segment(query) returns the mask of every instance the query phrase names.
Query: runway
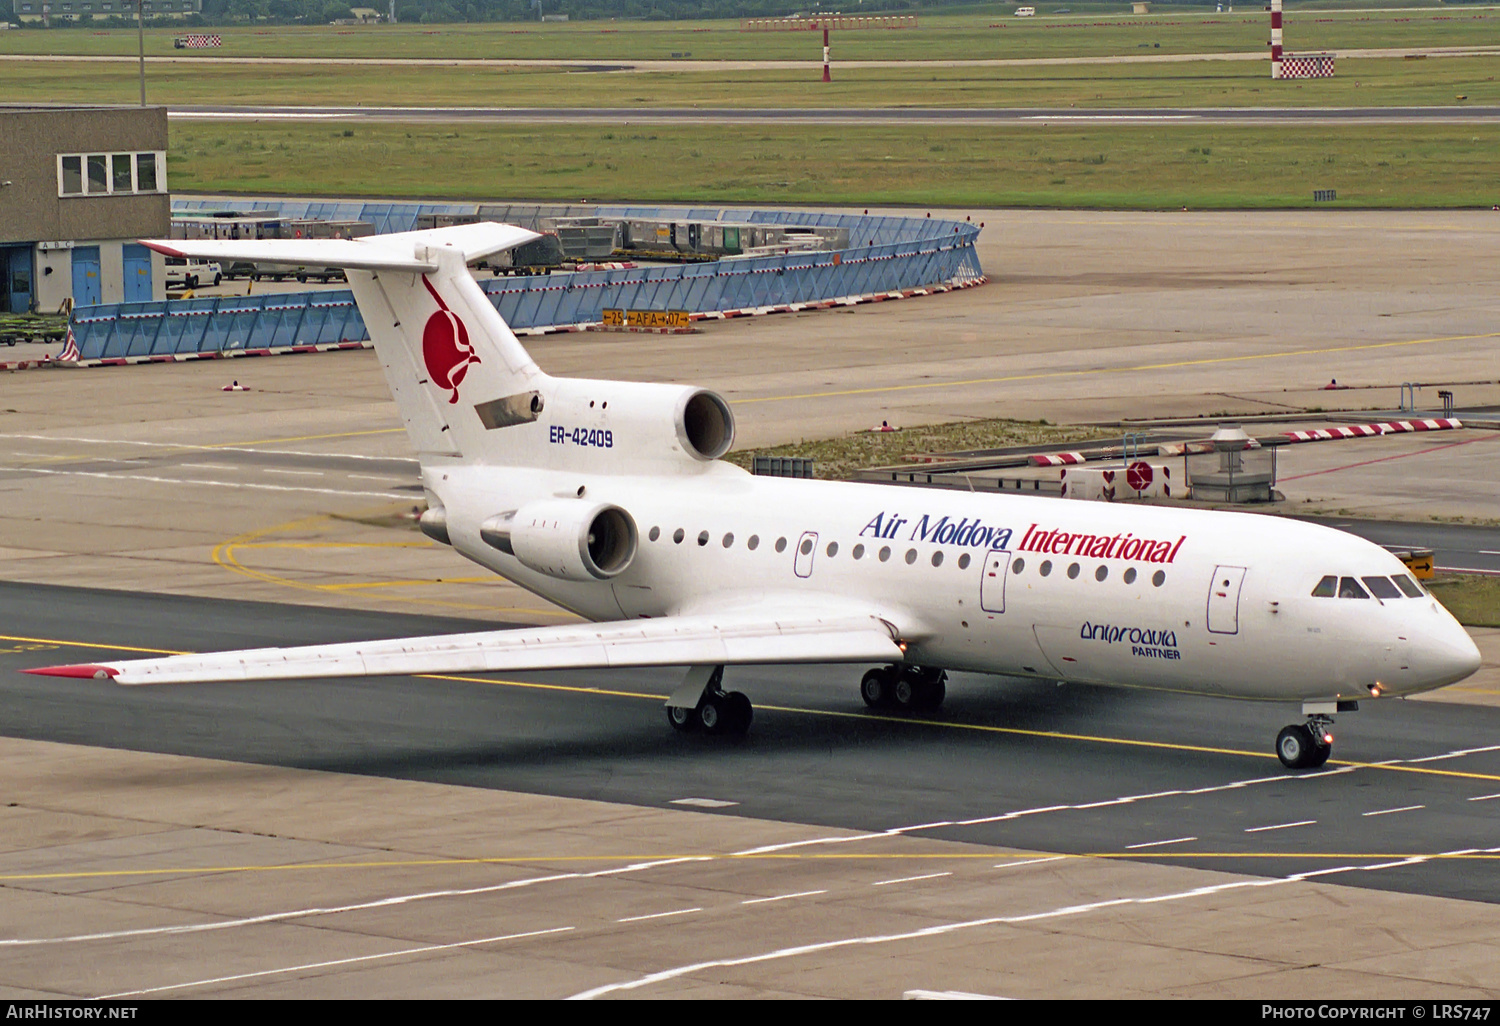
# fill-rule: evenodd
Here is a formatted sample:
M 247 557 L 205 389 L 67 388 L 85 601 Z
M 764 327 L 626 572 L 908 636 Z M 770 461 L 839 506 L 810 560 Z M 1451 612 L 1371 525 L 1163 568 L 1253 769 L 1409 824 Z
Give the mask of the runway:
M 146 651 L 324 643 L 365 638 L 484 629 L 486 625 L 447 619 L 0 583 L 0 607 L 8 612 L 0 661 L 0 735 L 663 808 L 687 798 L 730 815 L 1009 849 L 1108 857 L 1260 876 L 1318 873 L 1352 886 L 1487 902 L 1500 901 L 1500 860 L 1474 851 L 1493 835 L 1493 801 L 1500 801 L 1500 709 L 1417 702 L 1366 702 L 1363 712 L 1340 716 L 1334 759 L 1322 774 L 1287 775 L 1272 756 L 1272 738 L 1297 712 L 1283 707 L 965 675 L 953 680 L 944 710 L 925 719 L 869 713 L 857 696 L 857 668 L 731 668 L 725 681 L 757 702 L 756 726 L 743 743 L 673 733 L 660 703 L 677 679 L 673 671 L 587 671 L 506 676 L 492 674 L 129 689 L 101 681 L 27 677 L 12 671 L 53 662 L 132 657 Z
M 167 107 L 170 119 L 199 121 L 270 120 L 329 120 L 375 122 L 451 121 L 505 124 L 619 124 L 662 123 L 704 124 L 1007 125 L 1017 126 L 1063 123 L 1133 124 L 1166 123 L 1226 125 L 1288 124 L 1489 123 L 1500 119 L 1500 107 L 1462 106 L 1307 108 L 910 108 L 554 107 L 416 107 L 336 106 L 186 105 Z

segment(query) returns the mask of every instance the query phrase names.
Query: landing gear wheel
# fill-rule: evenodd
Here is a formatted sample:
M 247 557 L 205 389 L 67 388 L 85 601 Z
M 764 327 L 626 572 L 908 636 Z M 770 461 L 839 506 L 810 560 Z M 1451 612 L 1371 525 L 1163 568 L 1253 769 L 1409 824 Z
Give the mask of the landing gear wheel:
M 922 688 L 921 682 L 909 673 L 902 673 L 897 678 L 891 692 L 891 696 L 895 707 L 903 711 L 913 711 L 919 707 Z
M 862 678 L 860 688 L 862 698 L 868 707 L 877 709 L 888 708 L 892 703 L 892 694 L 895 682 L 893 673 L 886 669 L 879 668 L 868 671 Z
M 919 711 L 930 712 L 935 711 L 940 708 L 946 696 L 946 687 L 943 678 L 931 681 L 924 682 L 919 692 L 920 701 L 917 707 Z
M 1276 749 L 1279 760 L 1289 769 L 1311 769 L 1323 766 L 1331 755 L 1331 745 L 1320 743 L 1308 725 L 1289 725 L 1281 730 L 1277 738 Z
M 734 691 L 727 693 L 725 703 L 730 723 L 725 732 L 740 736 L 746 734 L 753 720 L 753 707 L 747 696 L 740 692 Z
M 697 710 L 688 707 L 668 706 L 666 710 L 666 716 L 669 723 L 674 729 L 680 732 L 690 732 L 697 729 L 699 725 Z
M 705 697 L 696 709 L 696 717 L 703 730 L 711 735 L 723 732 L 727 717 L 725 703 L 722 697 L 718 695 L 711 695 Z

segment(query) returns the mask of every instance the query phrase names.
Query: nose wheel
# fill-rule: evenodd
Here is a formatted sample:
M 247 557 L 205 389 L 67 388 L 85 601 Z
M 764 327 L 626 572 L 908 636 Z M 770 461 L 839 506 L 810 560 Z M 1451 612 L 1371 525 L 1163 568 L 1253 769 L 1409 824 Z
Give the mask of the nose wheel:
M 1278 735 L 1276 745 L 1277 756 L 1287 769 L 1315 769 L 1323 766 L 1331 756 L 1332 735 L 1330 729 L 1333 721 L 1330 717 L 1314 715 L 1305 724 L 1285 726 Z

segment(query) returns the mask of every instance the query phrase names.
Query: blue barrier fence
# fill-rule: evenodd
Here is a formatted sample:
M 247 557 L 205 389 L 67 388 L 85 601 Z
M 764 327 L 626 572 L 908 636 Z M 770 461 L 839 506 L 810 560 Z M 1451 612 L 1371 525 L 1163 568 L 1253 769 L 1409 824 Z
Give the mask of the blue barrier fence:
M 472 214 L 523 225 L 543 217 L 586 216 L 667 220 L 722 220 L 728 222 L 848 228 L 849 249 L 668 266 L 573 272 L 529 277 L 499 277 L 479 283 L 512 328 L 527 329 L 598 322 L 604 309 L 685 310 L 694 313 L 749 310 L 977 281 L 983 274 L 974 248 L 977 226 L 934 219 L 733 209 L 539 206 L 251 201 L 235 200 L 236 210 L 275 210 L 283 216 L 371 221 L 382 232 L 411 230 L 419 214 Z M 362 340 L 369 337 L 349 290 L 100 305 L 77 308 L 72 326 L 84 360 L 262 350 Z M 174 212 L 223 208 L 221 201 L 174 201 Z

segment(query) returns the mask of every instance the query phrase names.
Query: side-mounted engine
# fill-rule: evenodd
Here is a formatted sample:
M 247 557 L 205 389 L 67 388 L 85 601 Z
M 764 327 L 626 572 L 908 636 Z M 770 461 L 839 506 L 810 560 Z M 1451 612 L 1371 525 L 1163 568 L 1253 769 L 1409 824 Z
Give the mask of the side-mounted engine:
M 559 579 L 585 582 L 607 580 L 624 571 L 634 559 L 638 545 L 638 532 L 634 519 L 625 510 L 612 504 L 572 498 L 553 498 L 529 503 L 516 510 L 491 517 L 480 524 L 480 536 L 486 544 L 513 556 L 530 569 Z

